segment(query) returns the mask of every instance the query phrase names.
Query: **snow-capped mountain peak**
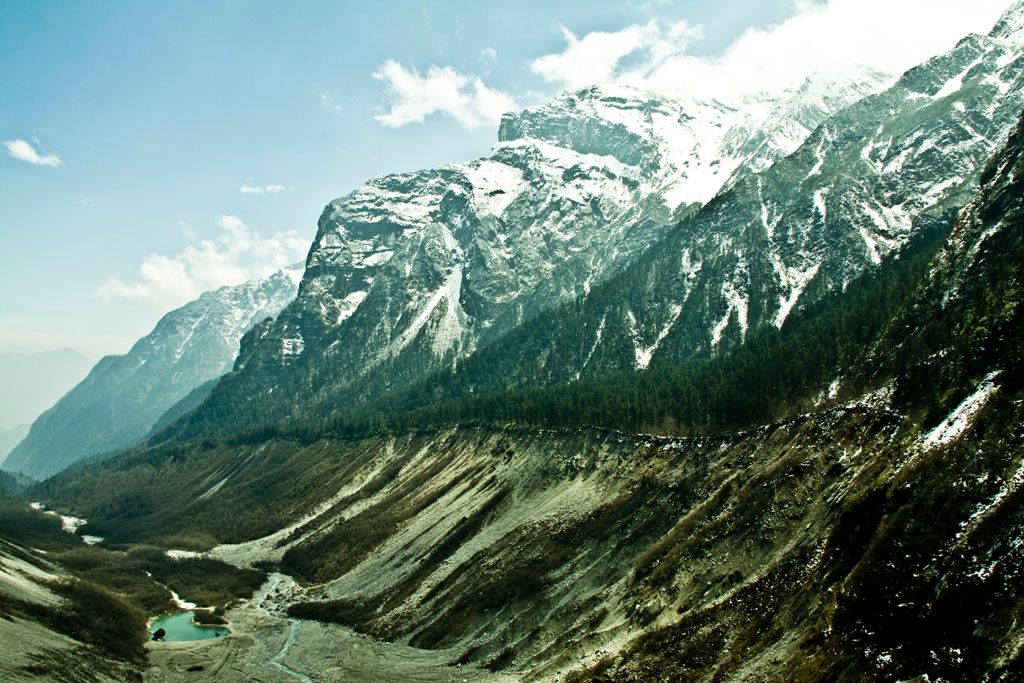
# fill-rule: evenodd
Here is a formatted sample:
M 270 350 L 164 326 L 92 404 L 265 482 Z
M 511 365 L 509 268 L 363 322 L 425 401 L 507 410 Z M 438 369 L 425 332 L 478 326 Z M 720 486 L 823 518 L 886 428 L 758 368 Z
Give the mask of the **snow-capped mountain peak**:
M 1005 11 L 989 36 L 999 39 L 1017 43 L 1024 43 L 1024 0 L 1017 0 Z
M 226 393 L 236 382 L 249 397 L 278 396 L 276 375 L 283 366 L 300 375 L 315 373 L 315 383 L 341 387 L 358 382 L 355 398 L 388 388 L 433 369 L 448 367 L 555 303 L 576 298 L 621 269 L 672 229 L 678 217 L 715 197 L 724 184 L 768 166 L 797 145 L 826 117 L 880 86 L 877 75 L 850 74 L 857 82 L 815 90 L 812 83 L 788 93 L 765 94 L 735 107 L 721 102 L 659 97 L 628 86 L 602 86 L 564 93 L 547 103 L 503 116 L 497 143 L 488 158 L 377 178 L 328 205 L 321 216 L 297 299 L 244 355 L 238 371 L 221 384 Z M 789 122 L 768 131 L 763 124 L 773 114 Z

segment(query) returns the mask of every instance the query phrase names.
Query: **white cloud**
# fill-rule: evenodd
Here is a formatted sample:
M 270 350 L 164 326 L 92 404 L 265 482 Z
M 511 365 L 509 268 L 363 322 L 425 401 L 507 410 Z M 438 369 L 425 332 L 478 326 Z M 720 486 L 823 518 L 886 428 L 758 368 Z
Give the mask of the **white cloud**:
M 10 156 L 15 159 L 35 165 L 43 166 L 56 167 L 61 165 L 61 160 L 58 155 L 54 154 L 41 155 L 33 146 L 30 142 L 20 139 L 9 141 L 2 142 L 7 149 Z
M 748 30 L 718 56 L 689 55 L 688 47 L 700 34 L 699 27 L 653 20 L 612 32 L 594 32 L 579 38 L 565 29 L 565 50 L 533 60 L 530 69 L 550 84 L 571 89 L 597 84 L 623 83 L 657 92 L 730 100 L 763 90 L 774 91 L 795 86 L 814 73 L 869 67 L 895 75 L 949 48 L 969 32 L 987 33 L 1005 7 L 1008 0 L 824 0 L 797 0 L 795 15 L 776 25 Z
M 493 64 L 497 62 L 498 56 L 497 50 L 492 47 L 488 46 L 480 49 L 480 61 L 486 64 Z
M 633 6 L 640 11 L 647 13 L 651 13 L 658 9 L 672 4 L 672 0 L 647 0 L 641 2 L 633 3 Z
M 182 229 L 182 234 L 190 241 L 194 241 L 198 239 L 198 233 L 192 228 L 188 222 L 183 219 L 178 219 L 177 223 Z
M 262 194 L 266 193 L 273 194 L 289 191 L 292 189 L 291 188 L 278 184 L 272 184 L 263 186 L 244 184 L 239 187 L 239 192 L 245 194 Z
M 223 232 L 218 239 L 194 241 L 173 257 L 155 253 L 144 259 L 140 266 L 138 279 L 129 283 L 111 277 L 94 292 L 102 300 L 124 299 L 142 301 L 161 311 L 170 310 L 196 298 L 202 293 L 222 286 L 239 284 L 250 280 L 263 278 L 303 258 L 310 243 L 294 231 L 264 237 L 235 216 L 222 216 L 216 224 Z
M 594 31 L 580 39 L 566 27 L 560 27 L 567 44 L 562 52 L 541 57 L 532 61 L 530 67 L 532 71 L 546 81 L 563 89 L 573 90 L 596 84 L 603 84 L 615 80 L 620 73 L 619 64 L 628 57 L 635 55 L 644 59 L 644 69 L 652 69 L 670 56 L 683 53 L 692 42 L 702 36 L 701 27 L 692 27 L 684 21 L 668 23 L 653 19 L 644 25 L 633 25 L 615 32 Z
M 388 127 L 400 127 L 413 123 L 422 123 L 430 114 L 443 113 L 451 116 L 466 128 L 473 129 L 486 125 L 497 125 L 502 114 L 515 108 L 515 101 L 506 93 L 487 87 L 479 77 L 462 74 L 449 67 L 431 66 L 423 76 L 415 68 L 407 69 L 394 60 L 388 60 L 372 75 L 386 84 L 390 107 L 387 113 L 376 116 L 376 120 Z
M 322 93 L 318 96 L 322 107 L 336 113 L 341 113 L 344 109 L 342 105 L 338 104 L 326 93 Z

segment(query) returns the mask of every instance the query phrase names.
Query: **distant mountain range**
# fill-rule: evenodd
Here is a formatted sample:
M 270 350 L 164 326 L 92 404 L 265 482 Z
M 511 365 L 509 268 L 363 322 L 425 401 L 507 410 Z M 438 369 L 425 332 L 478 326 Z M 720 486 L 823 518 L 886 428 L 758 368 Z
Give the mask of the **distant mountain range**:
M 29 430 L 29 424 L 18 426 L 8 430 L 0 431 L 0 465 L 4 460 L 12 449 L 26 436 Z
M 0 353 L 0 429 L 10 429 L 22 424 L 29 424 L 87 374 L 91 362 L 74 349 L 65 348 L 57 350 L 34 353 Z
M 256 323 L 276 315 L 294 298 L 298 271 L 281 271 L 263 280 L 217 289 L 165 315 L 150 334 L 137 341 L 126 355 L 103 357 L 82 381 L 33 422 L 28 435 L 10 452 L 2 467 L 36 478 L 44 478 L 83 458 L 130 446 L 144 437 L 165 412 L 202 385 L 230 370 L 238 351 L 239 338 Z

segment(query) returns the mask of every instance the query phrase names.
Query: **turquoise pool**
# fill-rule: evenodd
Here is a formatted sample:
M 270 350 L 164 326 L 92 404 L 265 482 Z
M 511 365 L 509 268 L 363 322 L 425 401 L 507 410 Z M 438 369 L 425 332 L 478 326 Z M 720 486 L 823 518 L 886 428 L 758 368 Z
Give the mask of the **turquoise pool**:
M 149 627 L 150 638 L 157 629 L 163 628 L 166 632 L 163 642 L 193 641 L 225 636 L 230 632 L 225 626 L 198 626 L 191 622 L 194 611 L 184 611 L 158 617 Z

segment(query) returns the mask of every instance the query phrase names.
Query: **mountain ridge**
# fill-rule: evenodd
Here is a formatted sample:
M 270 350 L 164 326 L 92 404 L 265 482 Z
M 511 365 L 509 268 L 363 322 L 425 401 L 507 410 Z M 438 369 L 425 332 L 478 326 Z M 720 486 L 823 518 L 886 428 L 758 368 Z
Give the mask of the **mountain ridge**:
M 792 139 L 835 107 L 856 99 L 885 81 L 879 73 L 861 73 L 863 80 L 835 89 L 827 100 L 808 87 L 764 105 L 762 114 L 751 117 L 718 103 L 684 103 L 646 98 L 630 88 L 591 88 L 559 96 L 548 104 L 505 115 L 491 158 L 371 180 L 364 187 L 328 205 L 320 219 L 299 295 L 258 343 L 247 348 L 236 371 L 225 377 L 206 400 L 241 423 L 222 422 L 225 429 L 276 422 L 297 405 L 281 397 L 302 394 L 316 408 L 336 404 L 335 393 L 352 403 L 364 402 L 372 393 L 406 385 L 425 374 L 453 365 L 553 304 L 587 294 L 594 285 L 618 272 L 669 230 L 673 214 L 687 213 L 748 166 L 767 163 L 794 143 Z M 775 143 L 753 124 L 788 102 L 792 123 Z M 725 164 L 717 156 L 727 141 L 741 154 Z M 230 407 L 242 393 L 248 397 L 245 417 Z M 752 150 L 742 152 L 742 141 L 751 141 Z
M 429 400 L 502 388 L 569 381 L 586 374 L 621 371 L 712 353 L 720 346 L 732 345 L 758 324 L 782 325 L 794 306 L 845 285 L 860 270 L 874 266 L 888 253 L 902 249 L 913 234 L 948 223 L 967 198 L 989 150 L 998 146 L 1015 122 L 1024 83 L 1020 44 L 969 35 L 951 51 L 907 72 L 889 91 L 866 98 L 822 124 L 797 152 L 777 162 L 772 168 L 732 186 L 675 229 L 632 266 L 580 300 L 555 308 L 464 361 L 456 372 L 419 389 Z M 933 100 L 951 82 L 961 87 Z M 877 150 L 879 137 L 887 144 L 884 155 Z M 919 121 L 933 121 L 927 132 Z M 962 77 L 973 69 L 965 87 Z
M 29 423 L 87 373 L 91 362 L 77 350 L 66 348 L 32 353 L 0 353 L 0 378 L 5 390 L 0 411 L 0 428 L 10 428 L 23 423 Z
M 256 322 L 277 314 L 294 296 L 296 286 L 294 275 L 280 271 L 263 280 L 218 288 L 163 316 L 150 333 L 136 342 L 125 355 L 104 357 L 93 367 L 88 376 L 44 412 L 32 425 L 27 436 L 11 452 L 3 464 L 4 468 L 42 479 L 80 459 L 132 445 L 145 436 L 159 417 L 198 386 L 231 369 L 241 335 Z

